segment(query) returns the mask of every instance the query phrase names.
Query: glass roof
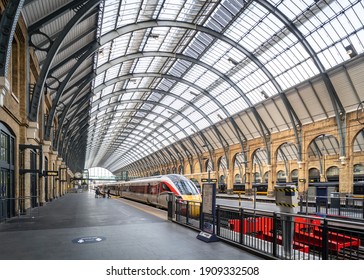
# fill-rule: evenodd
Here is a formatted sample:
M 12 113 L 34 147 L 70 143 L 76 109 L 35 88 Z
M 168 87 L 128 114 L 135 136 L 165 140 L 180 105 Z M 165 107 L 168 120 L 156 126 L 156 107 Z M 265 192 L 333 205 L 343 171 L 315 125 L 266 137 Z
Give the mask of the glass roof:
M 223 120 L 255 106 L 259 103 L 350 59 L 349 52 L 362 53 L 364 49 L 364 36 L 363 23 L 364 5 L 360 0 L 323 1 L 293 0 L 251 1 L 225 0 L 219 1 L 179 0 L 106 0 L 102 3 L 99 18 L 98 38 L 102 45 L 95 57 L 95 71 L 97 75 L 93 84 L 93 95 L 86 161 L 86 167 L 102 166 L 112 171 L 118 170 L 140 159 L 204 129 L 212 127 Z

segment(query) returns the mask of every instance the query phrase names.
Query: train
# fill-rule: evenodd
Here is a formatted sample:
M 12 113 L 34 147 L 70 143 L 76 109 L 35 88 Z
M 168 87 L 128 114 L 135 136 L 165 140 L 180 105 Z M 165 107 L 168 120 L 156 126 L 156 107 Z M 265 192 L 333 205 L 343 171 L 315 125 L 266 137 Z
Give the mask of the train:
M 183 176 L 178 174 L 169 174 L 165 175 L 161 175 L 134 179 L 129 181 L 108 183 L 101 184 L 94 186 L 101 189 L 102 192 L 106 192 L 106 189 L 110 189 L 110 195 L 117 196 L 148 204 L 164 209 L 168 209 L 168 201 L 170 193 L 174 193 L 175 199 L 181 203 L 188 202 L 189 204 L 189 212 L 191 216 L 199 216 L 199 211 L 202 200 L 201 195 L 194 183 L 190 180 Z
M 257 189 L 256 190 L 256 194 L 259 195 L 268 195 L 268 183 L 253 183 L 253 188 Z M 233 188 L 233 193 L 236 193 L 245 194 L 245 183 L 234 183 Z

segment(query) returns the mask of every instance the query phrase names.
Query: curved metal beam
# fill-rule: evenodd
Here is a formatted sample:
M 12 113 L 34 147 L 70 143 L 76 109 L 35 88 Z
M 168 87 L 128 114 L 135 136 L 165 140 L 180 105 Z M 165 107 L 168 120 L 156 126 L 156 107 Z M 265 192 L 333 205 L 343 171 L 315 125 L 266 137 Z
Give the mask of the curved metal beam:
M 345 137 L 346 133 L 345 128 L 345 124 L 343 119 L 346 113 L 344 107 L 341 102 L 331 81 L 325 69 L 323 64 L 318 57 L 317 54 L 298 28 L 279 10 L 274 6 L 266 0 L 255 0 L 257 2 L 271 13 L 277 17 L 300 42 L 303 46 L 312 59 L 320 73 L 321 77 L 324 82 L 332 103 L 335 113 L 336 119 L 338 126 L 338 132 L 340 136 L 340 156 L 346 156 L 345 145 Z M 299 160 L 302 160 L 301 153 L 301 142 L 299 142 L 300 153 L 299 154 Z
M 184 83 L 192 87 L 196 88 L 196 85 L 193 84 L 187 81 L 172 75 L 163 74 L 155 73 L 136 73 L 132 74 L 129 74 L 112 79 L 102 84 L 95 88 L 94 92 L 98 92 L 101 91 L 108 86 L 128 79 L 142 77 L 140 78 L 147 77 L 153 77 L 169 79 L 176 80 L 182 83 Z M 226 141 L 218 130 L 216 126 L 217 125 L 212 124 L 211 126 L 214 130 L 223 148 L 224 146 L 223 140 L 227 143 Z M 209 118 L 205 118 L 210 122 L 211 125 L 211 121 L 209 121 Z M 224 153 L 226 154 L 226 149 L 224 149 Z M 238 135 L 237 136 L 237 138 L 241 138 Z M 240 88 L 236 90 L 240 91 Z M 203 93 L 206 90 L 202 90 Z M 243 146 L 242 142 L 241 145 Z M 203 115 L 205 114 L 200 114 Z
M 159 103 L 154 101 L 144 100 L 128 100 L 126 101 L 119 101 L 118 104 L 122 104 L 127 103 L 127 104 L 134 103 L 138 103 L 136 104 L 143 102 L 143 103 L 152 104 L 158 106 L 160 106 L 169 110 L 178 115 L 180 115 L 183 117 L 185 116 L 180 112 L 179 111 L 164 104 Z M 195 123 L 188 118 L 184 118 L 191 124 L 189 125 L 193 126 L 196 131 L 200 131 L 199 130 Z M 206 144 L 206 137 L 202 134 L 200 133 Z M 94 111 L 96 112 L 91 113 L 91 117 L 96 115 L 95 114 L 99 111 Z
M 66 77 L 65 77 L 60 85 L 57 90 L 52 100 L 52 105 L 47 122 L 44 137 L 45 141 L 50 139 L 50 132 L 53 121 L 58 103 L 62 95 L 65 88 L 77 69 L 78 69 L 80 65 L 94 53 L 100 46 L 97 42 L 93 42 L 90 46 L 90 47 L 78 60 L 68 72 Z M 72 98 L 71 101 L 73 101 Z M 93 76 L 95 75 L 90 75 Z
M 36 31 L 37 31 L 44 26 L 50 22 L 55 20 L 59 17 L 71 10 L 79 6 L 85 2 L 85 0 L 76 0 L 71 2 L 61 7 L 52 13 L 35 22 L 31 25 L 28 28 L 28 34 L 31 35 Z
M 201 154 L 202 152 L 199 148 L 194 142 L 191 137 L 191 136 L 188 135 L 185 130 L 181 129 L 183 128 L 179 126 L 179 124 L 174 122 L 169 118 L 165 116 L 159 114 L 152 111 L 139 109 L 122 109 L 121 112 L 142 112 L 155 115 L 162 118 L 166 121 L 168 121 L 172 122 L 174 126 L 178 127 L 186 136 L 186 137 L 190 142 L 192 146 L 193 146 L 196 153 L 196 155 Z M 103 116 L 112 115 L 116 113 L 117 112 L 110 112 Z M 90 126 L 92 126 L 92 122 L 91 121 Z M 162 125 L 162 123 L 161 123 L 157 125 Z M 175 142 L 178 143 L 182 141 L 180 141 Z
M 102 97 L 102 99 L 96 101 L 91 105 L 97 105 L 101 103 L 101 102 L 109 99 L 115 96 L 115 95 L 119 95 L 125 93 L 138 91 L 147 92 L 156 92 L 161 94 L 165 96 L 170 96 L 174 98 L 183 102 L 191 107 L 196 111 L 207 120 L 211 127 L 212 126 L 214 125 L 211 120 L 200 108 L 190 101 L 178 95 L 163 90 L 146 88 L 137 88 L 135 89 L 124 89 L 117 92 L 113 92 Z M 111 103 L 99 108 L 97 109 L 102 111 L 102 107 L 103 108 L 111 105 L 115 103 Z M 116 101 L 115 104 L 119 104 L 119 101 Z M 143 100 L 139 102 L 143 102 Z
M 21 11 L 24 4 L 24 0 L 12 0 L 7 2 L 8 3 L 4 11 L 1 16 L 0 27 L 1 36 L 0 37 L 0 77 L 8 77 L 8 67 L 11 56 L 12 44 L 16 27 L 19 17 Z
M 78 96 L 82 91 L 96 76 L 95 74 L 90 74 L 87 80 L 85 80 L 83 84 L 79 86 L 78 90 L 74 93 L 73 94 L 71 99 L 68 103 L 66 107 L 65 109 L 64 107 L 63 113 L 59 121 L 58 130 L 57 129 L 55 140 L 53 146 L 55 150 L 58 150 L 59 145 L 60 133 L 62 129 L 64 122 L 66 115 L 67 117 L 68 112 L 72 106 L 72 105 Z M 76 115 L 81 106 L 80 105 L 73 115 L 71 119 L 73 119 Z M 69 128 L 69 124 L 65 131 L 66 132 L 67 132 Z M 85 102 L 88 102 L 89 98 L 86 98 Z
M 83 18 L 87 16 L 88 12 L 97 6 L 102 0 L 89 0 L 76 14 L 66 25 L 63 29 L 58 35 L 56 39 L 52 44 L 47 54 L 47 57 L 43 65 L 35 86 L 30 106 L 30 111 L 28 116 L 29 120 L 35 122 L 37 121 L 40 102 L 46 78 L 47 78 L 50 67 L 62 44 L 64 40 L 73 27 L 79 23 Z
M 278 92 L 282 91 L 280 86 L 271 73 L 267 69 L 253 54 L 233 40 L 226 36 L 216 31 L 206 27 L 200 25 L 184 22 L 179 21 L 163 20 L 158 21 L 152 20 L 154 21 L 148 21 L 140 22 L 123 26 L 104 35 L 100 39 L 100 44 L 103 45 L 112 40 L 118 37 L 138 30 L 156 27 L 174 27 L 179 28 L 199 31 L 210 35 L 221 40 L 234 47 L 243 53 L 261 69 L 271 81 L 276 88 Z M 263 136 L 266 135 L 271 135 L 269 130 L 254 107 L 251 108 L 261 130 Z
M 140 134 L 145 130 L 142 130 L 134 128 L 132 132 L 128 135 L 139 135 L 141 138 Z M 163 138 L 168 141 L 170 145 L 173 144 L 167 137 L 160 133 L 159 133 Z M 155 140 L 159 141 L 156 136 L 153 136 L 150 132 L 149 137 L 150 137 Z M 164 128 L 164 129 L 172 134 L 174 133 L 167 128 L 162 125 L 160 126 Z M 111 157 L 111 155 L 106 154 L 103 156 L 104 158 L 107 157 L 107 158 Z M 144 128 L 149 128 L 147 127 L 149 126 L 140 124 L 139 126 L 143 127 Z M 141 120 L 144 120 L 144 118 L 140 117 L 134 117 L 132 118 L 136 118 Z M 130 141 L 128 141 L 129 143 L 134 144 L 134 142 Z M 162 145 L 164 149 L 166 147 L 163 143 Z M 116 151 L 115 149 L 113 152 L 109 151 L 109 153 L 112 153 Z M 102 162 L 102 159 L 99 161 Z
M 99 74 L 107 70 L 115 65 L 123 63 L 127 61 L 147 57 L 166 57 L 178 59 L 185 60 L 198 65 L 205 68 L 209 71 L 211 71 L 225 81 L 240 94 L 246 103 L 252 105 L 246 94 L 241 91 L 230 79 L 219 71 L 213 68 L 208 64 L 196 59 L 182 54 L 178 54 L 169 52 L 157 52 L 149 51 L 147 52 L 139 52 L 128 54 L 124 56 L 120 57 L 108 62 L 101 65 L 96 70 L 96 74 Z M 245 136 L 238 126 L 235 121 L 225 107 L 213 96 L 206 90 L 193 84 L 194 83 L 188 83 L 192 88 L 192 86 L 197 89 L 201 92 L 217 105 L 224 113 L 228 118 L 232 124 L 235 130 L 237 138 L 242 148 L 244 146 L 240 137 L 241 136 L 243 137 L 243 141 L 247 141 Z M 96 87 L 95 92 L 100 91 Z

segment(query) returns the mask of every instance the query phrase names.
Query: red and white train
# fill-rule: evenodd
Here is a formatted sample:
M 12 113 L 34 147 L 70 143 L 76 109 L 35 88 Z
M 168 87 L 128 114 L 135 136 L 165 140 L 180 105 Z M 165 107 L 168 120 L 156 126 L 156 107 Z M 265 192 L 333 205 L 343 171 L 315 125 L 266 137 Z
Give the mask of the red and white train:
M 131 181 L 102 184 L 97 187 L 101 188 L 105 193 L 108 187 L 112 195 L 130 199 L 141 202 L 153 205 L 157 207 L 168 209 L 168 197 L 170 192 L 174 193 L 177 200 L 183 201 L 187 201 L 198 204 L 202 202 L 201 195 L 193 182 L 182 175 L 176 174 L 167 174 L 169 175 L 164 175 L 142 178 L 131 180 Z

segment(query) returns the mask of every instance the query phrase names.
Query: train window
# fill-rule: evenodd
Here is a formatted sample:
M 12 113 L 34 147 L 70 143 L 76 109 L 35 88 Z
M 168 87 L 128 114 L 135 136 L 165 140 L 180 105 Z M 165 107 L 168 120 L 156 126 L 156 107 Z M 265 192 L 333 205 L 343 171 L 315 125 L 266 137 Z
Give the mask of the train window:
M 188 180 L 179 180 L 181 181 L 176 181 L 174 182 L 178 188 L 181 194 L 184 195 L 193 195 L 198 194 L 198 192 L 196 188 L 193 183 Z
M 162 183 L 162 192 L 166 191 L 170 191 L 169 187 L 164 183 Z

